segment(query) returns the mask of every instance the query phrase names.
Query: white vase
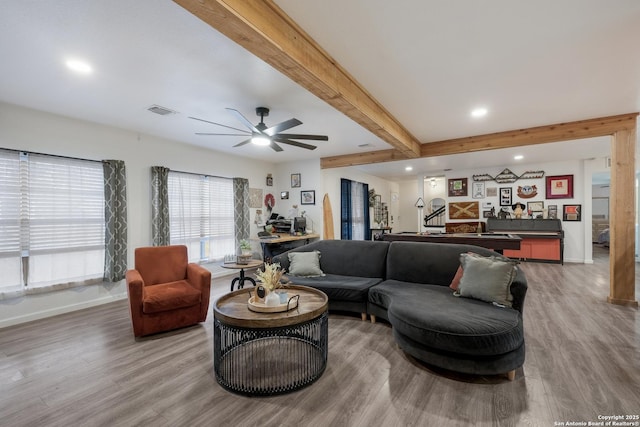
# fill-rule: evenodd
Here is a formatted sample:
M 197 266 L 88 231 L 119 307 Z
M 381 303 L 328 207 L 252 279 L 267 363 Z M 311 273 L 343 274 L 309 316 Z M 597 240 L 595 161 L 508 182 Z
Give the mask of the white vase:
M 280 299 L 278 294 L 273 291 L 270 291 L 268 295 L 265 298 L 265 305 L 268 306 L 276 306 L 280 304 Z

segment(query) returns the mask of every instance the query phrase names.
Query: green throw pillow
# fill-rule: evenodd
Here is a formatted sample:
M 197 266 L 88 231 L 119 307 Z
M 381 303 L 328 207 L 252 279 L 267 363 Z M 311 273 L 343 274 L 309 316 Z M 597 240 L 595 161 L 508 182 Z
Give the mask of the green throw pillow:
M 458 288 L 459 296 L 477 299 L 488 302 L 495 302 L 510 307 L 512 306 L 513 297 L 510 291 L 510 286 L 517 272 L 516 266 L 517 262 L 495 257 L 486 257 L 474 256 L 464 253 L 460 257 L 463 273 Z
M 312 277 L 317 277 L 326 275 L 321 271 L 319 260 L 321 255 L 320 251 L 315 250 L 310 252 L 295 252 L 287 254 L 290 263 L 289 268 L 289 275 L 293 276 Z

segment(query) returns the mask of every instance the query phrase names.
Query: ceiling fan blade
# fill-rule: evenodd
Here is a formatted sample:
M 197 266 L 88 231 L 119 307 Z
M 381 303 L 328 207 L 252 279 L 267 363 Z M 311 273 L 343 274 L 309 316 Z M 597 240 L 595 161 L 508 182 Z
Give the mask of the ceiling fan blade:
M 280 132 L 302 124 L 302 122 L 297 119 L 294 118 L 287 120 L 278 124 L 268 128 L 263 131 L 266 135 L 273 136 Z
M 283 151 L 282 147 L 281 147 L 273 141 L 272 141 L 270 145 L 270 146 L 274 151 L 279 152 Z
M 190 116 L 188 118 L 199 121 L 215 125 L 231 129 L 241 132 L 248 133 L 252 133 L 246 130 L 240 129 L 214 122 Z
M 278 138 L 274 138 L 275 141 L 286 144 L 310 150 L 314 150 L 318 147 L 315 146 L 299 142 L 290 140 L 289 139 L 277 137 Z
M 236 118 L 240 121 L 253 132 L 257 133 L 261 133 L 261 131 L 257 128 L 245 117 L 237 110 L 230 108 L 225 108 L 229 111 L 236 116 Z
M 295 134 L 278 134 L 275 136 L 290 139 L 304 139 L 309 140 L 328 141 L 328 136 L 324 135 L 315 135 Z
M 197 132 L 194 134 L 199 135 L 218 136 L 248 136 L 245 134 L 233 134 L 215 133 L 209 133 Z
M 243 141 L 233 146 L 233 147 L 237 147 L 242 146 L 251 142 L 252 138 L 250 138 L 248 139 Z

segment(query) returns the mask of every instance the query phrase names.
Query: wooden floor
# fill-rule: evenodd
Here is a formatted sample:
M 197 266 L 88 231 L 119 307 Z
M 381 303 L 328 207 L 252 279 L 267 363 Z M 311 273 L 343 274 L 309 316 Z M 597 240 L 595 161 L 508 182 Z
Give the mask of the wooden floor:
M 597 421 L 599 415 L 640 415 L 640 317 L 637 309 L 608 304 L 608 261 L 606 251 L 595 247 L 594 265 L 570 264 L 564 265 L 523 263 L 530 284 L 525 306 L 526 362 L 512 383 L 501 377 L 469 377 L 425 367 L 403 354 L 395 345 L 388 324 L 363 322 L 359 316 L 331 314 L 329 322 L 329 359 L 326 373 L 314 384 L 290 395 L 262 398 L 248 398 L 228 393 L 217 384 L 213 376 L 211 311 L 205 324 L 136 341 L 133 337 L 126 302 L 122 301 L 0 330 L 0 426 L 10 426 L 428 426 L 502 425 L 509 426 L 554 426 L 554 422 Z M 214 279 L 213 298 L 228 291 L 229 278 Z

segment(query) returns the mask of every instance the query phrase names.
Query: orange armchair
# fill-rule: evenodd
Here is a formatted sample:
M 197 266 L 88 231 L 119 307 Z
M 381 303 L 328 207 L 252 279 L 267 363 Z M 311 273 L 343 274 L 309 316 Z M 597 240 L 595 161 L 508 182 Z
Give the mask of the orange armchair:
M 135 269 L 126 271 L 126 280 L 134 335 L 138 337 L 155 333 L 192 325 L 206 320 L 210 298 L 211 272 L 197 264 L 188 262 L 187 247 L 180 245 L 173 246 L 143 247 L 135 249 Z

